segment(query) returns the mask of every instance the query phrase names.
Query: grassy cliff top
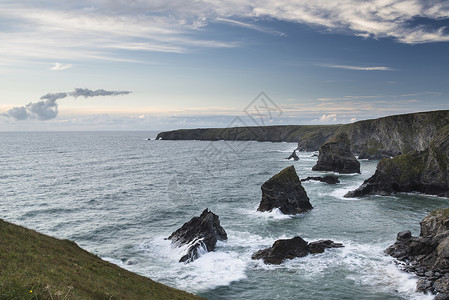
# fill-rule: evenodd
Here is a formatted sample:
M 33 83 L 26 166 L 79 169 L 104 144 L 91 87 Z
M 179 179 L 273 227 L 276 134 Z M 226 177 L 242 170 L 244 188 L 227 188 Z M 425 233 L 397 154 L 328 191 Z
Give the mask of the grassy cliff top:
M 202 299 L 194 295 L 155 282 L 150 279 L 125 270 L 111 263 L 107 262 L 77 246 L 74 242 L 67 240 L 60 240 L 39 233 L 4 221 L 0 219 L 0 299 L 187 299 Z

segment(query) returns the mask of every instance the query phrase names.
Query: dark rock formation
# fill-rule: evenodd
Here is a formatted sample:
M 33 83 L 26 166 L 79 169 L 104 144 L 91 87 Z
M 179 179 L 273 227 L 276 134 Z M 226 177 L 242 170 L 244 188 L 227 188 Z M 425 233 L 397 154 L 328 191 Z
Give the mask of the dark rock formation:
M 351 152 L 359 155 L 359 159 L 380 159 L 386 157 L 392 157 L 412 151 L 421 151 L 425 150 L 436 136 L 439 130 L 449 124 L 449 110 L 444 110 L 440 111 L 424 112 L 390 116 L 377 119 L 360 121 L 354 123 L 341 126 L 337 131 L 336 135 L 342 132 L 347 133 L 351 144 Z
M 309 201 L 309 199 L 303 187 L 295 170 L 294 166 L 289 166 L 268 180 L 261 186 L 262 192 L 262 199 L 257 210 L 260 211 L 270 211 L 275 208 L 279 208 L 283 214 L 295 214 L 305 212 L 310 210 L 313 208 Z
M 422 151 L 414 151 L 394 157 L 390 159 L 382 159 L 379 163 L 375 173 L 372 177 L 368 179 L 357 189 L 348 193 L 345 197 L 358 197 L 369 194 L 376 195 L 387 195 L 397 192 L 413 192 L 413 191 L 440 196 L 449 197 L 449 125 L 439 131 L 437 136 L 426 150 Z
M 360 164 L 351 152 L 350 149 L 350 142 L 346 133 L 341 133 L 335 136 L 320 147 L 319 151 L 319 155 L 317 163 L 311 170 L 318 171 L 332 171 L 337 172 L 343 174 L 356 173 L 360 173 Z
M 336 243 L 330 240 L 322 240 L 310 243 L 307 242 L 300 237 L 298 236 L 291 239 L 283 239 L 275 241 L 273 245 L 270 247 L 256 252 L 252 255 L 252 259 L 263 259 L 264 263 L 269 264 L 280 264 L 286 259 L 292 259 L 298 257 L 303 257 L 309 254 L 323 253 L 325 248 L 339 248 L 344 246 L 342 244 Z
M 227 240 L 227 235 L 225 231 L 221 226 L 219 221 L 219 217 L 213 213 L 205 209 L 199 217 L 195 217 L 171 234 L 167 239 L 171 240 L 175 246 L 189 245 L 187 254 L 180 258 L 180 262 L 190 262 L 198 258 L 201 250 L 205 250 L 209 252 L 214 250 L 217 240 Z
M 328 176 L 320 177 L 309 177 L 302 179 L 301 178 L 301 182 L 312 180 L 323 182 L 330 184 L 335 184 L 340 183 L 340 179 L 339 181 L 338 177 L 327 175 Z
M 413 237 L 409 231 L 400 232 L 397 236 L 397 241 L 385 250 L 386 253 L 405 263 L 404 269 L 421 277 L 418 282 L 417 286 L 417 290 L 423 292 L 429 292 L 433 294 L 438 294 L 436 299 L 449 299 L 449 208 L 438 210 L 432 212 L 421 221 L 421 234 L 417 237 Z
M 296 148 L 288 158 L 285 158 L 289 160 L 293 158 L 296 162 L 297 160 L 298 162 L 299 158 L 296 153 Z

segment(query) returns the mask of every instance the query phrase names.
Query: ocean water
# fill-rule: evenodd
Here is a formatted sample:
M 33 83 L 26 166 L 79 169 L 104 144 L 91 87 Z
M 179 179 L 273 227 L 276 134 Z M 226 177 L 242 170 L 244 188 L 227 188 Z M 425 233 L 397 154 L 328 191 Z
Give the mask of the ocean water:
M 297 146 L 293 143 L 274 143 L 215 141 L 154 141 L 155 132 L 58 132 L 14 133 L 0 132 L 0 218 L 56 237 L 74 240 L 81 247 L 125 268 L 168 285 L 189 291 L 210 299 L 426 299 L 431 297 L 415 292 L 416 277 L 401 271 L 392 258 L 384 255 L 383 250 L 395 241 L 397 232 L 408 229 L 419 235 L 419 221 L 431 210 L 449 206 L 449 199 L 413 194 L 404 194 L 388 197 L 342 198 L 346 192 L 357 187 L 375 172 L 376 162 L 361 160 L 362 174 L 338 175 L 341 184 L 333 185 L 311 181 L 303 183 L 314 209 L 307 213 L 291 217 L 283 215 L 278 211 L 267 213 L 256 212 L 261 196 L 260 185 L 283 168 L 293 164 L 300 178 L 328 174 L 310 171 L 317 159 L 312 152 L 300 152 L 300 161 L 289 161 L 285 159 Z M 185 249 L 173 249 L 165 238 L 194 216 L 198 216 L 206 207 L 220 216 L 221 224 L 228 233 L 228 241 L 218 243 L 216 251 L 205 254 L 193 263 L 185 264 L 177 262 Z M 291 260 L 279 266 L 269 266 L 251 259 L 251 253 L 269 246 L 278 238 L 289 238 L 298 235 L 307 240 L 330 239 L 344 244 L 345 248 L 328 250 L 324 253 Z

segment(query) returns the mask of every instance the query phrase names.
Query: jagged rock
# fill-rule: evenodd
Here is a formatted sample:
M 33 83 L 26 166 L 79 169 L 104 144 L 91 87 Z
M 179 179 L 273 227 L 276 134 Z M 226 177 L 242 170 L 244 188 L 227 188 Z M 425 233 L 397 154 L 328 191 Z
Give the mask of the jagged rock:
M 449 293 L 449 208 L 434 211 L 425 217 L 420 224 L 421 228 L 421 234 L 417 237 L 413 237 L 409 231 L 405 231 L 398 233 L 396 242 L 385 250 L 386 253 L 400 261 L 405 262 L 405 270 L 415 273 L 421 277 L 417 284 L 418 291 L 436 294 L 438 299 L 445 299 Z
M 323 182 L 330 184 L 335 184 L 340 183 L 340 179 L 339 181 L 338 177 L 327 175 L 328 176 L 320 177 L 309 177 L 302 179 L 301 178 L 301 182 L 312 180 Z
M 364 182 L 359 188 L 346 194 L 345 197 L 360 197 L 368 194 L 375 195 L 387 195 L 397 192 L 413 192 L 413 191 L 440 196 L 449 197 L 449 125 L 439 131 L 439 133 L 426 150 L 422 151 L 414 151 L 394 157 L 390 159 L 382 159 L 378 165 L 375 174 Z
M 214 250 L 217 240 L 227 240 L 227 234 L 220 224 L 219 217 L 207 209 L 205 209 L 199 217 L 194 217 L 180 228 L 171 234 L 167 239 L 171 240 L 172 244 L 179 247 L 183 245 L 190 245 L 186 254 L 180 258 L 180 262 L 190 262 L 196 259 L 200 256 L 200 252 L 205 250 L 209 252 Z
M 337 172 L 343 174 L 356 173 L 360 173 L 360 164 L 350 150 L 350 142 L 347 134 L 343 132 L 337 135 L 332 138 L 327 142 L 320 147 L 319 151 L 319 155 L 317 163 L 311 170 L 318 171 L 332 171 Z
M 299 158 L 296 153 L 296 148 L 288 158 L 285 158 L 289 160 L 293 158 L 296 162 L 297 160 L 298 162 Z
M 310 243 L 307 242 L 297 235 L 296 237 L 289 239 L 282 239 L 275 241 L 273 245 L 270 247 L 256 252 L 252 255 L 252 259 L 263 259 L 264 263 L 269 264 L 281 264 L 284 260 L 307 256 L 309 254 L 323 253 L 325 248 L 339 248 L 344 246 L 342 244 L 336 243 L 330 240 L 322 240 Z
M 305 212 L 310 210 L 313 208 L 309 201 L 309 199 L 306 192 L 302 186 L 298 176 L 295 170 L 294 166 L 289 166 L 268 180 L 261 186 L 262 194 L 262 199 L 257 210 L 262 212 L 266 211 L 270 211 L 275 208 L 278 208 L 284 214 L 295 214 Z

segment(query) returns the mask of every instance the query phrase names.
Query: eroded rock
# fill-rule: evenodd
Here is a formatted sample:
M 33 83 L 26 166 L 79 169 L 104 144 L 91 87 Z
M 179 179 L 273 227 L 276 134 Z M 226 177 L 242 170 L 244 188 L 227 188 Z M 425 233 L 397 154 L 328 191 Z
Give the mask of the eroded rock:
M 171 240 L 172 244 L 178 247 L 186 245 L 189 246 L 186 254 L 180 258 L 180 262 L 185 262 L 187 263 L 193 261 L 199 257 L 202 251 L 208 251 L 206 252 L 214 251 L 216 243 L 219 239 L 221 241 L 227 240 L 227 234 L 220 224 L 219 217 L 207 209 L 205 209 L 199 217 L 194 217 L 180 228 L 171 234 L 167 239 Z

